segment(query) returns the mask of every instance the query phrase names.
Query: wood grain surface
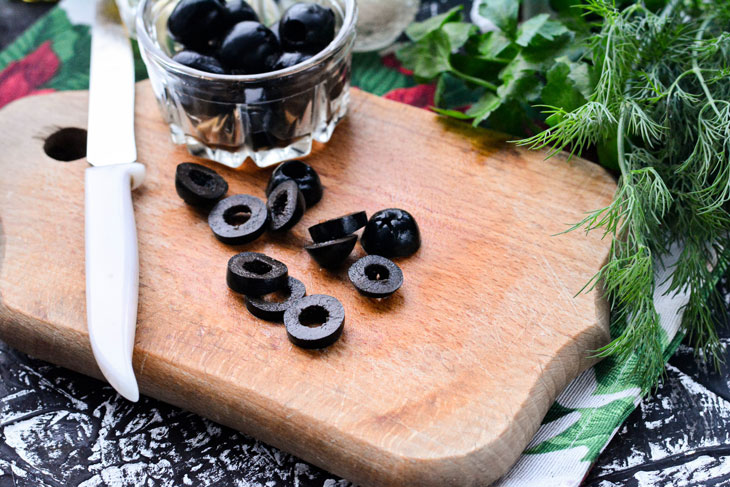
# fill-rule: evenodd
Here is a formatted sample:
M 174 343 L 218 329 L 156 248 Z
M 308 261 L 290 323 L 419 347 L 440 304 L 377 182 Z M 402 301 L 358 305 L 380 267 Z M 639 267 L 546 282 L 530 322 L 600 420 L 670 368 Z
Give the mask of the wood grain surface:
M 606 305 L 595 292 L 575 295 L 605 259 L 609 242 L 577 232 L 554 236 L 591 209 L 608 204 L 615 187 L 609 175 L 590 163 L 527 152 L 505 143 L 501 136 L 437 118 L 431 113 L 353 91 L 350 113 L 326 147 L 318 147 L 308 161 L 318 169 L 326 189 L 324 197 L 285 238 L 266 236 L 245 247 L 226 247 L 213 237 L 202 214 L 186 206 L 174 193 L 174 168 L 180 162 L 193 159 L 181 148 L 172 146 L 147 83 L 138 84 L 137 137 L 140 161 L 148 165 L 148 180 L 134 195 L 140 246 L 140 299 L 134 366 L 143 392 L 249 433 L 362 485 L 486 485 L 506 471 L 533 435 L 552 400 L 572 378 L 591 363 L 588 353 L 608 340 Z M 0 111 L 0 136 L 5 149 L 0 158 L 0 205 L 2 257 L 0 272 L 0 336 L 8 343 L 37 357 L 98 377 L 88 342 L 84 298 L 83 183 L 84 160 L 61 164 L 43 154 L 43 140 L 60 127 L 86 126 L 86 92 L 69 92 L 32 97 L 14 103 Z M 362 208 L 370 213 L 392 205 L 413 212 L 422 227 L 423 246 L 415 256 L 398 261 L 405 274 L 405 286 L 389 300 L 375 301 L 359 296 L 347 281 L 346 266 L 335 274 L 318 268 L 303 250 L 307 225 Z M 259 321 L 248 314 L 240 297 L 226 289 L 225 268 L 228 257 L 244 249 L 264 252 L 287 263 L 291 274 L 304 282 L 310 294 L 332 294 L 342 301 L 347 313 L 345 332 L 339 342 L 325 351 L 304 351 L 289 344 L 282 326 Z M 230 194 L 247 193 L 262 197 L 269 172 L 247 168 L 238 172 L 215 167 L 230 183 Z M 358 245 L 350 261 L 364 254 Z

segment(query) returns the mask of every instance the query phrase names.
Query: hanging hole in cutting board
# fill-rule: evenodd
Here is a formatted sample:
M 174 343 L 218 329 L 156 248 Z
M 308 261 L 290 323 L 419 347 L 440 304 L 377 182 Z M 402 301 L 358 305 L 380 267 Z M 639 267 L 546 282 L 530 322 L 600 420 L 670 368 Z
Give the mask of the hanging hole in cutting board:
M 69 127 L 58 129 L 45 139 L 43 147 L 44 151 L 47 155 L 55 160 L 63 162 L 68 162 L 84 158 L 86 156 L 87 136 L 87 131 L 81 128 Z

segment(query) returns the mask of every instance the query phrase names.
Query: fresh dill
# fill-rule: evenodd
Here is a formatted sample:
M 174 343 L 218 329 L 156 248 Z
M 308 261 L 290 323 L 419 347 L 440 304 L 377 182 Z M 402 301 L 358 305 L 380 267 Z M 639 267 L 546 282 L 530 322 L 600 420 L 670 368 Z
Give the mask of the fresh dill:
M 590 284 L 602 286 L 610 300 L 615 329 L 619 330 L 613 341 L 599 352 L 603 356 L 614 355 L 623 360 L 637 352 L 642 358 L 638 373 L 644 386 L 653 385 L 664 369 L 662 327 L 654 305 L 655 269 L 673 245 L 681 249 L 673 274 L 670 292 L 689 292 L 689 301 L 684 310 L 682 326 L 693 346 L 704 356 L 719 361 L 721 346 L 715 327 L 716 310 L 724 308 L 724 298 L 716 288 L 716 273 L 730 265 L 730 48 L 730 7 L 727 2 L 672 1 L 656 13 L 637 3 L 621 10 L 606 0 L 585 0 L 586 12 L 600 18 L 600 29 L 589 39 L 589 53 L 598 79 L 586 103 L 570 111 L 558 106 L 547 110 L 554 126 L 519 143 L 535 148 L 551 147 L 554 152 L 566 149 L 578 154 L 589 146 L 615 140 L 620 177 L 613 203 L 590 214 L 574 228 L 603 231 L 612 240 L 609 260 Z

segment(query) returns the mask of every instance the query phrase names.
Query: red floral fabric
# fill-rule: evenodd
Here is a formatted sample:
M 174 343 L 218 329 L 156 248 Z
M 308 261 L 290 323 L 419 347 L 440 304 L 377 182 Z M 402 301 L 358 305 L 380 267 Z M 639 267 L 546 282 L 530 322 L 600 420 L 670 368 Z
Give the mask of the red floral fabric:
M 14 100 L 25 96 L 50 92 L 55 90 L 39 88 L 44 84 L 51 80 L 60 67 L 60 60 L 52 49 L 52 41 L 46 41 L 35 50 L 22 59 L 11 63 L 0 74 L 0 108 Z

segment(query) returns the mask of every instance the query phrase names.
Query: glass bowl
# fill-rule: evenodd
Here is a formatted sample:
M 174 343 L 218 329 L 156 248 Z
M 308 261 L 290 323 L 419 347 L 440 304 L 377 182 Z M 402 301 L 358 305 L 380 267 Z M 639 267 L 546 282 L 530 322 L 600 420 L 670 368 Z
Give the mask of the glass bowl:
M 253 75 L 216 75 L 184 66 L 171 59 L 171 54 L 179 50 L 167 33 L 167 19 L 179 0 L 142 0 L 137 11 L 136 27 L 139 46 L 162 115 L 169 125 L 173 142 L 186 145 L 191 154 L 219 162 L 230 167 L 240 167 L 248 157 L 260 168 L 309 154 L 314 140 L 325 143 L 330 139 L 337 124 L 346 114 L 349 97 L 350 68 L 357 16 L 356 0 L 313 0 L 333 9 L 336 17 L 336 37 L 326 48 L 305 62 L 282 70 Z M 250 1 L 265 25 L 273 24 L 291 1 Z

